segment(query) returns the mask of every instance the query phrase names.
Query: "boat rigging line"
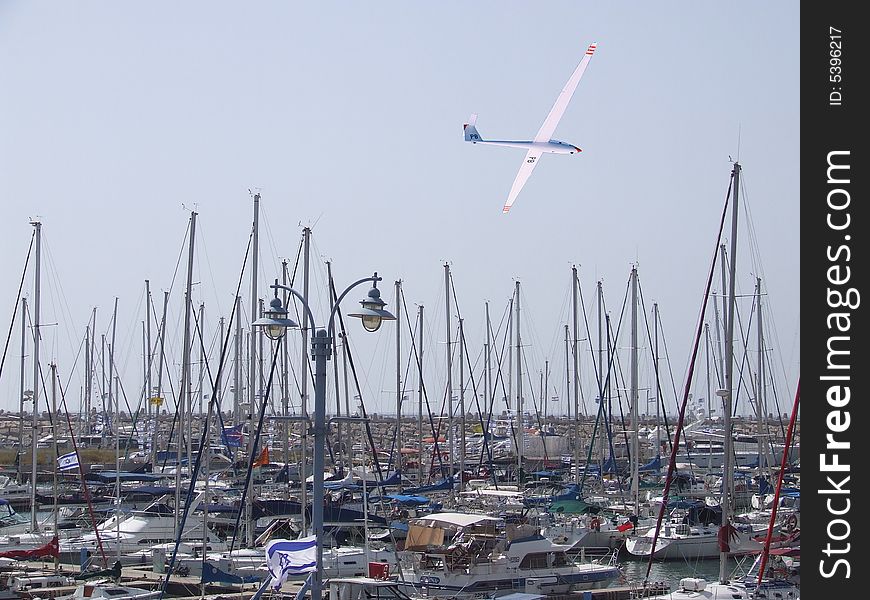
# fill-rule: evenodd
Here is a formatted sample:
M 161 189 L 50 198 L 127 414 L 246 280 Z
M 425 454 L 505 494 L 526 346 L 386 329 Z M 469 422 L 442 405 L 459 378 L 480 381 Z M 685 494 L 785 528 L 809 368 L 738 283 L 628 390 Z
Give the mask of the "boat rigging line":
M 8 333 L 3 352 L 2 359 L 0 359 L 0 376 L 2 376 L 3 368 L 6 358 L 16 318 L 19 304 L 25 280 L 30 257 L 34 243 L 35 235 L 34 229 L 26 256 L 17 294 Z

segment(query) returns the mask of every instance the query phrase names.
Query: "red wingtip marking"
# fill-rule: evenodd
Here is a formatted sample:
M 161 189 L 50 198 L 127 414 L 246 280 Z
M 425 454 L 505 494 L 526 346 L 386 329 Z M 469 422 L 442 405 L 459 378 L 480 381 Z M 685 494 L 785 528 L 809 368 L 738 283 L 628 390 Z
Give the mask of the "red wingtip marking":
M 573 146 L 577 152 L 581 152 L 583 151 L 579 148 L 575 146 Z

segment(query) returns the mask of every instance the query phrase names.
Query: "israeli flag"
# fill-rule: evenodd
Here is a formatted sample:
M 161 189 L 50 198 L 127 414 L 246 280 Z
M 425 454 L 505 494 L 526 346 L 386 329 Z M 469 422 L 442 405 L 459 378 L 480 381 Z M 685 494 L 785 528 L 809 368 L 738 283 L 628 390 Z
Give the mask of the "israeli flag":
M 270 584 L 273 589 L 279 590 L 284 582 L 290 577 L 301 574 L 312 572 L 316 570 L 317 551 L 317 540 L 315 536 L 309 536 L 295 540 L 287 540 L 277 539 L 270 542 L 266 547 L 266 557 L 268 569 L 271 576 Z
M 76 452 L 73 452 L 57 457 L 58 466 L 58 470 L 62 471 L 66 471 L 80 468 L 79 467 L 79 463 L 78 456 Z

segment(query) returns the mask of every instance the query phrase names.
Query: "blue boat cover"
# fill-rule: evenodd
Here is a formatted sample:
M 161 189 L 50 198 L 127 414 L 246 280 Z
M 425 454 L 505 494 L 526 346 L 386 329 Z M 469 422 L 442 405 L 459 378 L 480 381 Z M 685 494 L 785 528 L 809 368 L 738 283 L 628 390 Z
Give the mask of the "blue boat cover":
M 241 576 L 227 573 L 209 563 L 204 564 L 201 583 L 222 583 L 239 584 L 260 582 L 261 578 L 255 575 L 247 576 Z
M 426 486 L 421 486 L 405 489 L 403 492 L 410 495 L 418 495 L 433 492 L 453 489 L 454 481 L 452 477 L 448 477 L 438 483 Z
M 640 472 L 645 472 L 660 471 L 662 467 L 661 462 L 661 457 L 662 456 L 658 455 L 644 465 L 639 467 L 638 470 Z

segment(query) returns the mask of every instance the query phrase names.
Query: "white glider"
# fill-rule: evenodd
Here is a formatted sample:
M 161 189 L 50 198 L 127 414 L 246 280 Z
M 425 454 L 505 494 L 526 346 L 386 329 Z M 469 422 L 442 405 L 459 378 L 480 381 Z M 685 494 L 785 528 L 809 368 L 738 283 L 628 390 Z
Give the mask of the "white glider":
M 525 184 L 543 153 L 566 154 L 581 153 L 581 148 L 550 138 L 563 115 L 598 44 L 593 43 L 588 46 L 585 54 L 561 92 L 539 130 L 532 141 L 516 141 L 484 140 L 476 128 L 477 114 L 472 114 L 468 123 L 464 124 L 464 138 L 466 142 L 527 149 L 527 153 L 511 188 L 503 213 L 507 213 Z

